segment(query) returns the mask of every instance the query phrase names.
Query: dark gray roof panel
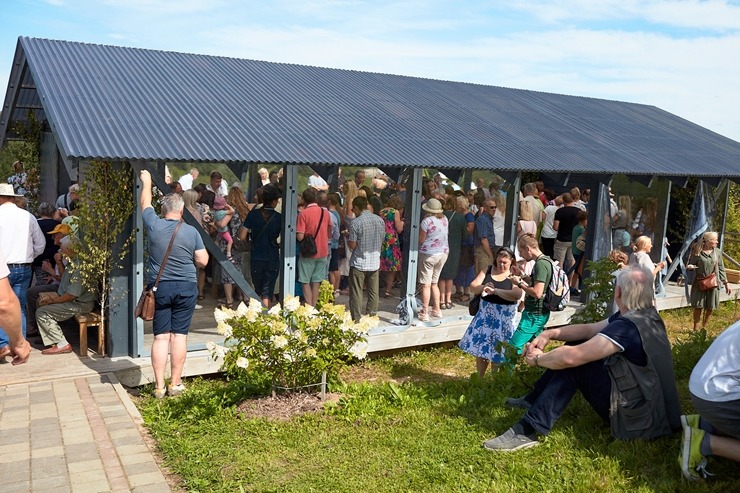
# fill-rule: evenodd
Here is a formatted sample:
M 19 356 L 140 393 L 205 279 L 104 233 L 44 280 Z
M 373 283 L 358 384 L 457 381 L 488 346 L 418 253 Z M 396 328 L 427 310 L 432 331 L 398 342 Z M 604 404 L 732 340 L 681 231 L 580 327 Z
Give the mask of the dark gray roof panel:
M 411 166 L 512 170 L 717 176 L 740 175 L 740 144 L 657 108 L 644 105 L 455 82 L 229 58 L 59 41 L 23 37 L 18 41 L 24 51 L 46 114 L 65 155 L 71 158 L 135 159 L 184 161 L 243 162 Z

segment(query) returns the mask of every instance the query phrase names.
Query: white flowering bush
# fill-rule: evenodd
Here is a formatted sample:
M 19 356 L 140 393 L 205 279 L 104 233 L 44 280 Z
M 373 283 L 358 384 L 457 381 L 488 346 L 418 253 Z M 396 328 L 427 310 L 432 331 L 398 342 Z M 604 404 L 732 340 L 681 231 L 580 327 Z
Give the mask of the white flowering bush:
M 267 377 L 276 386 L 294 388 L 319 382 L 323 371 L 327 371 L 327 377 L 331 380 L 336 378 L 342 366 L 353 359 L 365 359 L 367 352 L 367 332 L 378 323 L 377 317 L 364 317 L 360 322 L 354 323 L 343 305 L 335 305 L 330 297 L 320 296 L 316 308 L 301 304 L 297 297 L 289 297 L 265 313 L 259 301 L 251 299 L 248 306 L 241 302 L 236 310 L 217 309 L 215 313 L 219 333 L 225 336 L 224 346 L 208 342 L 208 348 L 215 360 L 223 359 L 222 369 L 232 377 L 243 379 Z

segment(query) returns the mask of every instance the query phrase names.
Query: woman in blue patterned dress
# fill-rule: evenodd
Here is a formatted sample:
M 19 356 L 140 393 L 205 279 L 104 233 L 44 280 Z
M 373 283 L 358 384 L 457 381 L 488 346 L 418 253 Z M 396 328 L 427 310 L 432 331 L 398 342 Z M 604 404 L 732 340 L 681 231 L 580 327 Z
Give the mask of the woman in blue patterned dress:
M 480 377 L 484 376 L 490 361 L 493 366 L 504 363 L 504 349 L 498 344 L 508 342 L 516 328 L 513 321 L 516 314 L 518 301 L 522 293 L 521 289 L 514 285 L 509 278 L 511 265 L 514 260 L 514 254 L 510 248 L 504 246 L 498 250 L 494 264 L 486 271 L 481 271 L 470 285 L 471 294 L 482 295 L 479 311 L 474 317 L 458 345 L 462 350 L 476 357 L 476 367 Z

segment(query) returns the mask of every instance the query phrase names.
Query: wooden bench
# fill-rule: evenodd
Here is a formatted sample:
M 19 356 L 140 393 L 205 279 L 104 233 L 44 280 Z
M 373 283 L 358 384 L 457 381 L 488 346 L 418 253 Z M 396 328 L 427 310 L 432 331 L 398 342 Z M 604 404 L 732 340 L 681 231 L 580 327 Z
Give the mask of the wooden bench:
M 97 311 L 84 314 L 75 314 L 75 320 L 79 323 L 80 337 L 80 344 L 79 355 L 82 357 L 87 357 L 88 341 L 88 333 L 87 331 L 88 327 L 98 327 L 98 344 L 97 351 L 100 356 L 105 356 L 105 345 L 104 328 L 101 323 L 101 315 Z

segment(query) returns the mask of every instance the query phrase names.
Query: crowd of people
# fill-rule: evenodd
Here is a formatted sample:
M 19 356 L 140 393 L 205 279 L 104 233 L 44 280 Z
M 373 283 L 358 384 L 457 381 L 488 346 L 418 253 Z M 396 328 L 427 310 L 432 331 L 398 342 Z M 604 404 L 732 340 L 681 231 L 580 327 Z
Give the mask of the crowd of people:
M 679 463 L 686 479 L 706 478 L 706 458 L 713 455 L 740 461 L 740 322 L 722 333 L 696 365 L 688 385 L 696 415 L 682 415 L 674 376 L 672 354 L 665 327 L 655 305 L 655 277 L 666 265 L 652 262 L 651 201 L 647 200 L 630 226 L 627 205 L 613 201 L 612 231 L 615 248 L 609 255 L 620 268 L 615 273 L 615 312 L 605 321 L 546 329 L 550 314 L 543 299 L 558 264 L 571 274 L 571 284 L 577 285 L 586 247 L 588 193 L 574 189 L 557 196 L 537 183 L 526 183 L 521 191 L 514 250 L 502 244 L 506 200 L 496 181 L 488 187 L 478 181 L 467 193 L 438 174 L 423 183 L 423 216 L 419 224 L 417 279 L 421 298 L 419 322 L 442 317 L 442 311 L 478 296 L 478 308 L 459 346 L 475 357 L 478 375 L 507 362 L 506 345 L 516 348 L 526 364 L 546 369 L 531 391 L 522 397 L 506 399 L 507 405 L 525 409 L 524 416 L 503 433 L 482 443 L 487 450 L 512 452 L 537 445 L 541 436 L 549 433 L 578 390 L 619 439 L 647 439 L 683 432 Z M 186 209 L 215 240 L 233 266 L 245 273 L 266 309 L 276 301 L 276 284 L 280 269 L 281 201 L 280 174 L 260 169 L 260 186 L 250 202 L 238 183 L 228 187 L 220 173 L 212 172 L 208 184 L 195 184 L 200 172 L 194 167 L 176 182 L 170 181 L 171 193 L 157 196 L 148 171 L 141 171 L 141 210 L 148 237 L 147 286 L 156 286 L 152 354 L 157 398 L 183 393 L 182 372 L 187 352 L 187 334 L 199 300 L 203 299 L 209 257 L 198 229 L 182 222 Z M 342 180 L 341 193 L 331 192 L 322 177 L 313 175 L 298 201 L 296 284 L 306 303 L 316 304 L 321 281 L 329 280 L 338 294 L 347 288 L 351 318 L 377 314 L 381 282 L 387 299 L 403 280 L 408 264 L 402 256 L 410 227 L 404 214 L 405 188 L 379 173 L 368 186 L 362 169 L 350 180 Z M 12 356 L 14 365 L 27 361 L 30 349 L 26 337 L 41 337 L 45 356 L 72 352 L 59 322 L 93 309 L 96 297 L 67 266 L 75 254 L 79 187 L 73 184 L 54 204 L 40 203 L 34 216 L 27 211 L 20 165 L 15 166 L 16 174 L 0 190 L 0 358 Z M 691 293 L 695 329 L 705 325 L 719 301 L 720 289 L 730 293 L 716 232 L 705 232 L 692 249 L 687 268 L 696 274 Z M 222 272 L 226 307 L 231 307 L 240 293 L 227 273 Z M 171 384 L 164 385 L 168 355 L 170 363 Z M 153 201 L 159 201 L 162 218 L 154 212 Z M 547 352 L 551 340 L 565 342 Z

